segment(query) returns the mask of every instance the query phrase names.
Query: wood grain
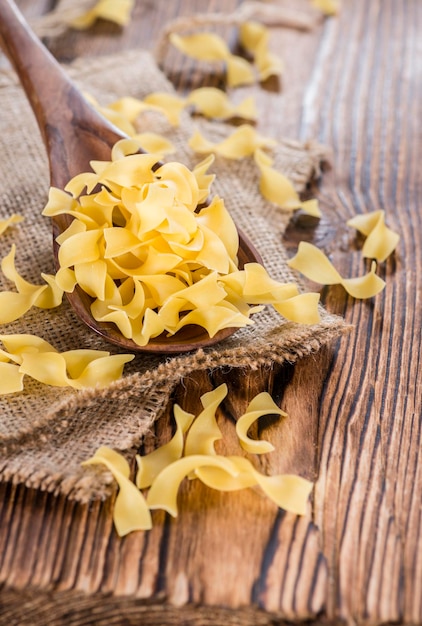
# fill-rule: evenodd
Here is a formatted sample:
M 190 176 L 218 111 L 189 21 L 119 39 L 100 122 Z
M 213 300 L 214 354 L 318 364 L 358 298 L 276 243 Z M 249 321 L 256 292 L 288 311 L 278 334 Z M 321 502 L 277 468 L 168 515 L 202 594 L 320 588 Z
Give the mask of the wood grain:
M 359 251 L 362 243 L 344 223 L 353 214 L 385 209 L 387 223 L 402 235 L 397 252 L 378 269 L 387 284 L 385 291 L 370 302 L 354 302 L 338 286 L 320 290 L 327 309 L 342 314 L 355 330 L 332 347 L 295 365 L 254 372 L 216 371 L 190 377 L 177 390 L 173 399 L 191 411 L 198 407 L 199 394 L 225 380 L 230 386 L 229 400 L 223 404 L 219 420 L 227 432 L 250 398 L 260 390 L 269 390 L 291 419 L 265 424 L 265 435 L 276 439 L 280 451 L 265 470 L 298 472 L 317 481 L 308 515 L 301 519 L 278 510 L 256 493 L 215 494 L 195 483 L 186 485 L 180 497 L 180 515 L 175 521 L 162 513 L 154 514 L 155 528 L 148 534 L 136 533 L 120 541 L 111 526 L 111 501 L 84 506 L 9 485 L 0 485 L 0 607 L 0 624 L 196 624 L 277 624 L 304 622 L 315 624 L 422 624 L 421 449 L 421 213 L 419 208 L 421 147 L 419 121 L 422 117 L 420 42 L 422 6 L 418 0 L 343 0 L 341 14 L 309 33 L 280 29 L 273 30 L 272 46 L 284 55 L 286 68 L 281 91 L 257 90 L 261 130 L 269 134 L 322 142 L 332 148 L 332 170 L 325 172 L 316 190 L 324 213 L 318 225 L 298 218 L 291 223 L 284 241 L 293 254 L 301 238 L 315 243 L 327 253 L 344 276 L 358 275 L 367 270 Z M 90 53 L 99 54 L 129 46 L 152 47 L 164 20 L 193 10 L 231 10 L 231 3 L 182 0 L 178 3 L 138 2 L 131 28 L 118 36 L 108 24 L 98 24 L 92 36 L 70 33 L 49 45 L 59 59 L 68 59 Z M 168 70 L 182 90 L 192 81 L 190 62 L 172 70 L 170 58 Z M 169 406 L 167 418 L 155 426 L 158 440 L 168 437 L 171 427 Z

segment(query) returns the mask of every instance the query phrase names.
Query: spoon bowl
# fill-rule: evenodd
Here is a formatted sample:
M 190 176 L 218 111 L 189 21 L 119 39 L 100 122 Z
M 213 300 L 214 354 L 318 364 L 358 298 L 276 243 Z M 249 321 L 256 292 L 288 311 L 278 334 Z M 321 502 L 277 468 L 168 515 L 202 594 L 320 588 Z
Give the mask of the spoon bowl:
M 127 137 L 109 122 L 88 103 L 59 64 L 34 34 L 15 5 L 11 0 L 0 0 L 0 44 L 14 67 L 33 111 L 46 149 L 49 165 L 51 186 L 63 189 L 71 178 L 80 173 L 91 171 L 90 160 L 110 160 L 112 147 L 117 141 Z M 225 328 L 211 338 L 205 329 L 199 326 L 185 326 L 171 337 L 164 334 L 150 340 L 147 345 L 141 346 L 123 336 L 114 324 L 97 322 L 93 317 L 90 309 L 92 300 L 81 288 L 77 287 L 72 293 L 66 295 L 72 307 L 78 316 L 91 330 L 100 335 L 107 341 L 124 349 L 136 352 L 153 352 L 167 354 L 186 352 L 212 345 L 230 336 L 238 328 Z M 262 262 L 258 253 L 246 236 L 239 230 L 239 247 L 238 256 L 239 268 L 250 262 Z M 56 267 L 59 269 L 57 236 L 64 232 L 73 219 L 67 215 L 52 217 L 53 247 Z

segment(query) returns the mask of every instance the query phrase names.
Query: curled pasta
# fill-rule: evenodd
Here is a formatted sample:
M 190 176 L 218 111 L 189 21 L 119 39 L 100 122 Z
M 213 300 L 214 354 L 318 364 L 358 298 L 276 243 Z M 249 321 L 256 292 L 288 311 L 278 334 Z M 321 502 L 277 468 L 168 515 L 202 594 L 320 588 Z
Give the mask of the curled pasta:
M 258 72 L 259 79 L 263 81 L 267 80 L 270 76 L 278 76 L 282 74 L 283 70 L 283 64 L 280 58 L 269 51 L 269 30 L 264 25 L 254 21 L 246 21 L 241 24 L 240 29 L 240 42 L 247 52 L 253 56 L 254 62 Z
M 41 276 L 45 281 L 45 285 L 35 285 L 25 280 L 17 271 L 15 265 L 15 260 L 16 246 L 13 244 L 9 253 L 1 260 L 1 268 L 3 273 L 7 279 L 14 283 L 18 292 L 6 291 L 0 292 L 0 323 L 8 323 L 14 321 L 22 316 L 33 306 L 45 309 L 55 308 L 61 304 L 63 295 L 63 291 L 57 283 L 52 275 L 42 273 Z
M 17 214 L 12 214 L 12 215 L 5 219 L 0 219 L 0 235 L 4 233 L 10 226 L 20 223 L 24 218 L 21 216 Z
M 259 134 L 254 128 L 247 124 L 243 124 L 237 128 L 225 139 L 220 142 L 215 143 L 208 140 L 197 131 L 193 135 L 189 141 L 189 146 L 196 152 L 202 154 L 214 153 L 229 159 L 238 159 L 253 155 L 258 148 L 267 147 L 272 147 L 276 145 L 276 141 L 270 138 L 265 137 Z
M 180 115 L 186 104 L 186 100 L 164 92 L 156 92 L 148 95 L 142 100 L 134 97 L 126 96 L 106 105 L 100 105 L 96 99 L 90 94 L 85 94 L 85 96 L 90 102 L 102 115 L 130 137 L 137 136 L 136 122 L 139 116 L 145 113 L 153 111 L 165 117 L 171 125 L 178 126 L 180 122 Z
M 243 449 L 250 453 L 261 454 L 273 451 L 275 447 L 267 441 L 251 439 L 247 434 L 247 432 L 253 423 L 262 416 L 270 414 L 275 414 L 286 417 L 286 413 L 281 410 L 275 403 L 268 392 L 262 392 L 255 397 L 250 403 L 247 408 L 246 413 L 239 418 L 236 423 L 236 432 Z
M 185 449 L 185 455 L 204 455 L 208 456 L 215 455 L 214 442 L 222 438 L 222 434 L 217 422 L 215 414 L 217 408 L 226 396 L 228 391 L 226 384 L 222 384 L 216 389 L 201 396 L 201 402 L 203 406 L 203 411 L 197 416 L 192 425 L 186 438 Z
M 308 278 L 318 283 L 328 285 L 341 284 L 344 288 L 352 297 L 360 299 L 370 298 L 376 295 L 385 288 L 385 282 L 375 274 L 376 262 L 372 263 L 370 271 L 366 275 L 356 278 L 342 278 L 338 271 L 334 267 L 324 253 L 315 246 L 307 242 L 300 242 L 296 256 L 288 261 L 288 265 L 292 268 L 300 272 Z
M 253 97 L 247 97 L 237 105 L 233 105 L 226 94 L 221 90 L 214 87 L 201 87 L 190 92 L 186 99 L 186 104 L 193 106 L 196 113 L 200 113 L 208 118 L 226 120 L 237 117 L 247 120 L 254 121 L 257 119 L 257 111 Z
M 348 221 L 347 224 L 353 227 L 367 237 L 361 250 L 364 257 L 374 259 L 379 262 L 384 262 L 396 248 L 400 239 L 399 235 L 390 229 L 385 223 L 385 212 L 381 210 L 362 215 L 358 215 Z
M 234 456 L 227 457 L 236 469 L 237 473 L 229 474 L 222 468 L 203 465 L 195 469 L 196 476 L 209 487 L 223 491 L 233 491 L 258 485 L 269 499 L 273 501 L 277 506 L 297 515 L 305 515 L 308 499 L 313 487 L 313 483 L 297 475 L 285 474 L 267 476 L 257 471 L 249 460 L 243 457 Z
M 8 362 L 4 362 L 0 355 L 0 395 L 12 394 L 23 390 L 23 383 L 24 373 L 21 372 L 18 365 Z
M 111 21 L 121 26 L 125 26 L 129 23 L 131 14 L 134 4 L 134 0 L 98 0 L 94 7 L 73 20 L 72 25 L 74 28 L 83 30 L 89 28 L 99 18 Z
M 205 32 L 182 36 L 172 32 L 168 40 L 179 50 L 183 53 L 192 58 L 199 61 L 214 62 L 225 62 L 227 70 L 227 84 L 231 87 L 242 85 L 252 84 L 255 79 L 253 69 L 249 62 L 242 58 L 231 53 L 226 43 L 221 37 L 213 33 Z
M 313 199 L 305 201 L 301 201 L 290 180 L 283 174 L 272 168 L 273 160 L 261 150 L 257 149 L 254 155 L 255 161 L 261 173 L 260 186 L 260 191 L 265 199 L 275 204 L 283 209 L 290 210 L 302 209 L 306 213 L 317 218 L 321 216 L 317 200 Z
M 2 393 L 12 393 L 18 390 L 17 385 L 18 378 L 27 375 L 44 384 L 60 387 L 72 387 L 76 389 L 91 387 L 103 387 L 120 378 L 125 364 L 133 360 L 134 356 L 129 354 L 113 355 L 105 351 L 79 349 L 67 351 L 60 353 L 50 344 L 41 338 L 31 334 L 14 334 L 10 335 L 0 335 L 1 340 L 6 350 L 0 350 L 0 362 L 18 367 L 17 371 L 9 369 L 9 382 L 4 384 Z
M 340 0 L 310 0 L 313 6 L 321 11 L 328 16 L 332 16 L 337 15 L 340 7 Z
M 152 528 L 152 521 L 150 511 L 143 495 L 137 488 L 130 479 L 130 470 L 129 465 L 124 457 L 110 448 L 103 446 L 98 449 L 93 457 L 82 463 L 83 466 L 95 465 L 100 464 L 105 466 L 112 474 L 117 483 L 119 488 L 113 508 L 113 519 L 116 530 L 119 536 L 124 536 L 134 531 L 141 530 L 148 530 Z
M 203 466 L 210 467 L 216 467 L 223 470 L 231 476 L 235 476 L 238 472 L 236 466 L 228 458 L 218 455 L 190 455 L 182 458 L 169 465 L 157 476 L 148 493 L 147 498 L 147 504 L 152 509 L 161 509 L 165 510 L 174 517 L 178 515 L 177 498 L 178 492 L 181 482 L 194 471 Z
M 180 406 L 174 405 L 173 412 L 176 423 L 176 431 L 171 440 L 167 443 L 147 455 L 136 455 L 138 470 L 136 478 L 136 484 L 139 489 L 150 487 L 157 475 L 169 464 L 182 457 L 184 445 L 184 436 L 194 420 L 194 415 L 185 411 Z

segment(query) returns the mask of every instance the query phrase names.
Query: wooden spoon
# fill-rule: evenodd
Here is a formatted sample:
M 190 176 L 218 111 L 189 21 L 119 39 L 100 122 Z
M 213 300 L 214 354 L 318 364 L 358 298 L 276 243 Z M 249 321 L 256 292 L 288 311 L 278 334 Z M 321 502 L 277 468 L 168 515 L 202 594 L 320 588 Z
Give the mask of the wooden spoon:
M 126 136 L 98 113 L 84 98 L 54 58 L 29 28 L 20 12 L 11 0 L 0 0 L 0 42 L 15 69 L 35 115 L 48 155 L 51 186 L 63 189 L 69 180 L 79 173 L 91 171 L 90 160 L 110 160 L 111 149 L 115 142 Z M 67 295 L 71 305 L 81 320 L 91 329 L 108 341 L 126 350 L 134 351 L 166 353 L 180 353 L 215 344 L 235 332 L 236 328 L 223 329 L 212 338 L 201 326 L 186 326 L 173 336 L 162 335 L 153 339 L 145 346 L 139 346 L 133 341 L 122 336 L 117 327 L 112 324 L 97 322 L 90 313 L 91 298 L 77 286 L 73 293 Z M 259 255 L 249 240 L 239 231 L 239 248 L 238 257 L 240 269 L 247 262 L 262 262 Z M 67 228 L 72 220 L 71 216 L 52 217 L 53 243 L 56 266 L 59 268 L 57 236 Z

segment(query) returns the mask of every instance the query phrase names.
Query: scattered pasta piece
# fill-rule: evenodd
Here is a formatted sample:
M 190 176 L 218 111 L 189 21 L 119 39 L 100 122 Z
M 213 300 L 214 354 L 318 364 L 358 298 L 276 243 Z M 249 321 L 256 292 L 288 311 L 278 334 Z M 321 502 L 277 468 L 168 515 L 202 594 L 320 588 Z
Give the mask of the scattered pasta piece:
M 370 272 L 362 277 L 344 279 L 338 272 L 331 263 L 324 253 L 315 246 L 307 242 L 300 242 L 297 253 L 293 258 L 288 261 L 288 265 L 292 268 L 298 271 L 311 280 L 324 285 L 341 284 L 344 288 L 352 297 L 360 299 L 370 298 L 376 295 L 383 290 L 385 286 L 385 282 L 375 274 L 376 262 L 372 263 Z
M 5 219 L 0 219 L 0 235 L 2 234 L 12 225 L 20 223 L 24 218 L 18 214 L 14 214 L 9 217 Z
M 0 395 L 12 394 L 23 390 L 23 382 L 24 374 L 19 371 L 19 366 L 13 363 L 4 362 L 0 356 Z
M 135 355 L 125 354 L 111 356 L 109 352 L 92 350 L 71 350 L 60 353 L 50 344 L 37 336 L 25 334 L 14 334 L 10 335 L 0 335 L 5 349 L 0 351 L 0 365 L 11 363 L 18 367 L 17 373 L 9 368 L 9 382 L 2 385 L 3 393 L 12 393 L 17 390 L 18 374 L 23 378 L 24 374 L 44 384 L 60 387 L 72 387 L 76 389 L 91 387 L 103 387 L 120 378 L 125 364 L 133 359 Z
M 283 174 L 272 168 L 273 160 L 261 150 L 257 149 L 254 155 L 255 161 L 261 173 L 260 186 L 260 191 L 265 199 L 286 210 L 292 210 L 301 209 L 306 213 L 317 218 L 321 216 L 317 200 L 313 199 L 302 202 L 299 197 L 290 180 Z
M 164 156 L 175 152 L 175 147 L 173 143 L 158 133 L 150 132 L 136 133 L 133 138 L 145 152 L 150 152 L 159 155 L 161 159 Z
M 135 123 L 140 115 L 147 112 L 154 111 L 166 117 L 170 124 L 174 126 L 178 126 L 180 122 L 180 114 L 186 104 L 185 100 L 171 94 L 158 92 L 156 93 L 151 93 L 142 100 L 129 96 L 121 98 L 105 106 L 101 106 L 95 98 L 89 94 L 84 95 L 94 107 L 107 119 L 131 138 L 137 134 Z
M 197 153 L 214 153 L 229 159 L 238 159 L 253 155 L 258 148 L 267 147 L 272 147 L 276 145 L 276 141 L 270 138 L 261 136 L 252 126 L 244 124 L 238 127 L 227 138 L 220 142 L 214 143 L 204 138 L 197 130 L 188 142 L 190 147 Z
M 122 334 L 141 346 L 163 333 L 173 335 L 186 326 L 191 324 L 203 327 L 211 338 L 224 328 L 241 328 L 254 322 L 249 318 L 266 304 L 272 304 L 280 314 L 293 321 L 311 323 L 319 321 L 318 294 L 306 298 L 298 293 L 297 288 L 272 280 L 261 265 L 255 263 L 239 272 L 237 262 L 239 239 L 237 229 L 221 198 L 215 196 L 199 211 L 195 210 L 208 196 L 214 177 L 207 173 L 214 157 L 208 157 L 192 171 L 180 163 L 170 162 L 157 166 L 157 154 L 130 154 L 137 149 L 137 143 L 131 138 L 118 142 L 113 148 L 111 162 L 92 162 L 93 172 L 80 174 L 70 181 L 64 192 L 52 188 L 43 214 L 49 217 L 65 213 L 75 218 L 67 230 L 60 235 L 58 257 L 60 268 L 56 275 L 56 282 L 62 290 L 71 291 L 78 285 L 92 298 L 91 313 L 98 322 L 113 322 Z M 253 130 L 248 126 L 249 131 L 241 130 L 244 144 L 246 134 Z
M 119 489 L 114 505 L 113 512 L 113 519 L 116 530 L 119 536 L 124 536 L 134 531 L 143 530 L 148 530 L 152 528 L 152 521 L 150 512 L 143 495 L 130 480 L 130 470 L 129 465 L 122 455 L 107 447 L 103 446 L 98 449 L 92 458 L 82 463 L 83 466 L 95 465 L 98 464 L 105 465 L 112 474 L 118 485 Z
M 278 76 L 282 74 L 283 70 L 283 64 L 280 58 L 270 52 L 269 47 L 269 31 L 267 27 L 257 22 L 248 21 L 243 23 L 240 28 L 240 41 L 245 50 L 253 56 L 255 66 L 256 66 L 260 80 L 265 81 L 271 76 Z
M 215 62 L 225 62 L 227 70 L 227 84 L 231 87 L 242 85 L 252 84 L 255 79 L 252 67 L 247 60 L 232 54 L 224 40 L 219 36 L 213 33 L 204 33 L 181 36 L 175 33 L 171 33 L 169 40 L 176 48 L 186 55 L 198 61 Z
M 225 470 L 218 467 L 202 466 L 195 469 L 196 476 L 209 487 L 218 489 L 222 491 L 232 491 L 258 485 L 269 499 L 273 501 L 280 508 L 297 515 L 305 515 L 308 499 L 313 487 L 313 483 L 299 476 L 286 474 L 267 476 L 257 471 L 248 459 L 238 456 L 229 456 L 228 458 L 237 470 L 236 474 L 227 474 Z
M 145 104 L 156 109 L 158 111 L 162 112 L 173 126 L 178 126 L 180 122 L 180 115 L 186 104 L 186 100 L 172 94 L 165 92 L 154 92 L 147 95 L 143 100 Z
M 202 412 L 197 416 L 190 429 L 186 439 L 185 448 L 185 455 L 204 455 L 208 456 L 215 455 L 214 442 L 222 438 L 222 434 L 218 426 L 215 414 L 217 408 L 228 393 L 227 385 L 223 384 L 216 389 L 201 396 L 201 402 L 204 408 Z
M 183 479 L 199 468 L 204 466 L 209 467 L 215 467 L 224 470 L 224 474 L 228 474 L 232 476 L 236 476 L 238 472 L 236 465 L 227 458 L 219 455 L 190 455 L 182 458 L 169 465 L 157 476 L 148 493 L 147 498 L 147 504 L 152 509 L 163 509 L 175 518 L 178 514 L 177 501 L 178 490 Z M 220 479 L 216 484 L 212 487 L 219 490 Z
M 316 8 L 320 10 L 328 16 L 332 16 L 337 15 L 340 7 L 340 0 L 311 0 L 312 5 Z
M 221 90 L 214 87 L 202 87 L 190 92 L 186 100 L 187 105 L 193 105 L 196 112 L 201 114 L 210 119 L 215 119 L 226 120 L 237 117 L 252 121 L 257 120 L 257 111 L 253 97 L 249 97 L 245 99 L 237 105 L 233 105 L 225 93 Z
M 246 413 L 239 418 L 236 423 L 236 432 L 241 445 L 244 450 L 250 453 L 259 454 L 270 452 L 274 450 L 274 446 L 269 442 L 261 440 L 254 440 L 247 436 L 247 432 L 253 423 L 262 416 L 272 414 L 277 414 L 283 416 L 288 416 L 274 402 L 270 395 L 266 392 L 262 392 L 253 399 L 248 406 Z
M 363 215 L 358 215 L 348 221 L 347 224 L 365 235 L 366 239 L 362 249 L 362 253 L 364 257 L 374 259 L 379 262 L 385 261 L 390 254 L 394 251 L 398 244 L 400 236 L 385 225 L 385 215 L 384 211 L 380 210 Z
M 111 21 L 121 26 L 125 26 L 129 23 L 131 14 L 134 4 L 134 0 L 99 0 L 94 6 L 94 7 L 83 14 L 71 23 L 74 28 L 83 30 L 89 28 L 99 18 Z
M 156 477 L 166 466 L 180 458 L 183 454 L 184 440 L 184 436 L 191 425 L 195 417 L 193 414 L 186 412 L 177 405 L 174 405 L 173 410 L 177 428 L 174 435 L 168 443 L 156 449 L 149 454 L 144 456 L 136 455 L 138 470 L 136 480 L 136 484 L 139 489 L 150 487 Z
M 34 285 L 23 279 L 17 271 L 15 265 L 15 260 L 16 246 L 13 244 L 9 253 L 1 260 L 1 268 L 4 275 L 15 285 L 17 292 L 6 291 L 0 292 L 0 323 L 8 323 L 16 320 L 21 317 L 33 306 L 46 309 L 55 308 L 61 304 L 63 295 L 63 291 L 56 282 L 53 276 L 42 273 L 41 276 L 45 281 L 45 285 Z

